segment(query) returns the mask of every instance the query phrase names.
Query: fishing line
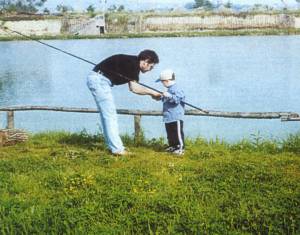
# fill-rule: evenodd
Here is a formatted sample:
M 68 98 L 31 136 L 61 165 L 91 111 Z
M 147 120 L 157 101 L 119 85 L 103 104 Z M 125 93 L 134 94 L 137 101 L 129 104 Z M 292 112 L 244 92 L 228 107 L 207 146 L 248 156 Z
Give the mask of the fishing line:
M 12 33 L 15 33 L 23 37 L 28 39 L 39 43 L 43 45 L 51 48 L 58 51 L 73 57 L 88 63 L 93 65 L 96 66 L 97 64 L 71 53 L 49 44 L 33 38 L 29 36 L 14 30 L 12 30 L 7 27 L 0 25 L 0 29 L 1 27 L 4 31 L 8 31 Z M 210 111 L 204 110 L 198 107 L 184 101 L 181 102 L 186 105 L 196 109 L 204 113 L 208 114 L 209 112 Z M 160 91 L 143 83 L 140 82 L 136 82 L 140 85 L 145 87 L 149 89 L 157 92 L 161 94 L 163 94 L 164 93 Z M 133 80 L 123 75 L 113 71 L 110 71 L 110 73 L 113 73 L 120 77 L 125 79 L 128 81 L 133 81 Z

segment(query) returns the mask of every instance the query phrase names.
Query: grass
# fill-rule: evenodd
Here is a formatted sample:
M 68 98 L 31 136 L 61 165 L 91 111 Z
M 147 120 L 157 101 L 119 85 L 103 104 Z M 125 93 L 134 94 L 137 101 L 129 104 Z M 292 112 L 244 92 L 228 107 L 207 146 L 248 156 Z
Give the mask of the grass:
M 217 139 L 208 141 L 199 138 L 186 140 L 186 153 L 182 159 L 164 152 L 164 139 L 146 140 L 142 135 L 137 141 L 129 136 L 123 136 L 123 140 L 133 154 L 122 158 L 113 158 L 106 149 L 101 135 L 92 135 L 85 132 L 75 133 L 52 132 L 33 135 L 27 143 L 0 148 L 0 234 L 300 234 L 300 134 L 290 136 L 283 140 L 262 140 L 258 135 L 249 140 L 244 140 L 237 143 L 230 144 Z
M 109 33 L 101 35 L 70 35 L 64 34 L 53 36 L 48 35 L 40 36 L 29 36 L 33 39 L 38 40 L 52 40 L 57 39 L 61 40 L 78 39 L 103 39 L 126 38 L 139 38 L 162 37 L 196 37 L 219 36 L 252 36 L 275 35 L 300 35 L 300 29 L 296 29 L 290 28 L 292 29 L 251 29 L 229 30 L 211 30 L 179 32 L 155 32 L 133 33 Z M 26 38 L 19 36 L 1 36 L 0 41 L 26 40 Z

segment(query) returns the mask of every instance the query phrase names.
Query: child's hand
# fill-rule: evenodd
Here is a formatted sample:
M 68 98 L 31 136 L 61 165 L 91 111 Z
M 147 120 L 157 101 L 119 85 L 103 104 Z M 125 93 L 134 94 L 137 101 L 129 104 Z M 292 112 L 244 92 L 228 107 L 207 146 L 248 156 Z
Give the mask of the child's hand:
M 171 98 L 172 96 L 169 92 L 165 91 L 164 93 L 163 91 L 163 96 L 167 98 Z

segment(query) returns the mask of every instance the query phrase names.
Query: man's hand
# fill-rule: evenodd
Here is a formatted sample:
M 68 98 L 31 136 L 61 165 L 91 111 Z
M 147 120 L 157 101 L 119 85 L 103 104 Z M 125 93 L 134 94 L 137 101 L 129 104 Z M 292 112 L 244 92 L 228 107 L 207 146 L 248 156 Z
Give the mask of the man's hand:
M 157 101 L 161 99 L 162 95 L 158 93 L 157 94 L 153 94 L 151 95 L 152 99 L 157 100 Z

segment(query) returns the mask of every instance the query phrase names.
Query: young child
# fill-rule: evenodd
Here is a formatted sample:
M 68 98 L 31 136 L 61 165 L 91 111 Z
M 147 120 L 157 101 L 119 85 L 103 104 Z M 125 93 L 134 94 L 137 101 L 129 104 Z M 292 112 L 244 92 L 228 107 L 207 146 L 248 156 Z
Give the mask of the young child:
M 174 72 L 170 69 L 165 69 L 167 70 L 162 71 L 159 78 L 156 82 L 161 82 L 167 89 L 167 91 L 163 92 L 162 100 L 163 104 L 163 121 L 164 121 L 167 134 L 168 144 L 169 145 L 166 151 L 179 155 L 184 155 L 184 141 L 183 124 L 184 110 L 184 106 L 183 102 L 185 98 L 184 93 L 178 86 L 175 82 L 175 76 Z

